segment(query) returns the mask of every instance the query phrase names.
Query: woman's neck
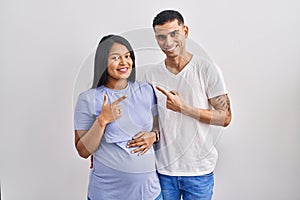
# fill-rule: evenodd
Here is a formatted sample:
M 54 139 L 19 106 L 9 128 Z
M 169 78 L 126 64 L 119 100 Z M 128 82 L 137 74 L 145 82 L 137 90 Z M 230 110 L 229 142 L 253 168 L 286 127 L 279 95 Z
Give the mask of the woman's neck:
M 117 80 L 108 80 L 104 85 L 105 87 L 116 90 L 123 90 L 121 89 L 127 88 L 125 87 L 129 84 L 128 83 L 127 79 L 121 79 Z

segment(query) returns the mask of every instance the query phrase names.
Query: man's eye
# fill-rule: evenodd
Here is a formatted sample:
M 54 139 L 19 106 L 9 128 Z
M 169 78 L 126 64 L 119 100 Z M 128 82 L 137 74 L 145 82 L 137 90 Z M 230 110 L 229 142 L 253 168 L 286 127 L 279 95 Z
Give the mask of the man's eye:
M 171 38 L 172 37 L 175 37 L 177 35 L 178 31 L 174 31 L 170 33 Z
M 166 38 L 167 37 L 163 35 L 159 35 L 157 36 L 158 40 L 165 40 Z

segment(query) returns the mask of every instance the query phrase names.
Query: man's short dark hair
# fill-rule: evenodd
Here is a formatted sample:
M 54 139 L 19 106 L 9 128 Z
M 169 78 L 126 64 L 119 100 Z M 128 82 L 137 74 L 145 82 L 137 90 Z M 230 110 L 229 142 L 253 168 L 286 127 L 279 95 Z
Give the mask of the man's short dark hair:
M 177 11 L 173 10 L 165 10 L 156 15 L 156 16 L 153 20 L 153 25 L 152 23 L 153 28 L 157 25 L 162 25 L 166 23 L 174 20 L 177 19 L 179 24 L 184 24 L 184 20 L 182 15 Z

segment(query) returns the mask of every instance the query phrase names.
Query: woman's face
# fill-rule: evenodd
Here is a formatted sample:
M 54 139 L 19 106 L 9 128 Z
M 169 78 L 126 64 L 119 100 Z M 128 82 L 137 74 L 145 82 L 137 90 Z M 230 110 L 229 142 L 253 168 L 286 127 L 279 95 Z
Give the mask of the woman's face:
M 132 70 L 133 61 L 132 60 L 129 51 L 126 46 L 123 45 L 118 43 L 114 43 L 111 48 L 108 57 L 108 64 L 107 68 L 108 72 L 108 82 L 111 81 L 117 81 L 121 79 L 126 79 L 129 77 Z

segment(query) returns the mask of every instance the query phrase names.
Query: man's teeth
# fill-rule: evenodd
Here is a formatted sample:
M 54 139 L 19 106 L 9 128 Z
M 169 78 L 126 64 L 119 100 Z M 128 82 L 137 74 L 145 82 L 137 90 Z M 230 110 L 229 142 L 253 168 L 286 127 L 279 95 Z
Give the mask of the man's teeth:
M 166 50 L 168 51 L 172 51 L 177 47 L 175 46 L 171 48 L 167 48 Z

